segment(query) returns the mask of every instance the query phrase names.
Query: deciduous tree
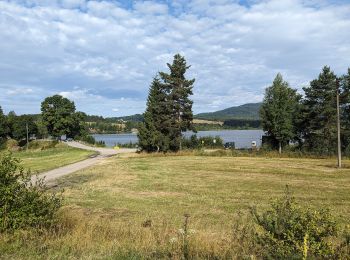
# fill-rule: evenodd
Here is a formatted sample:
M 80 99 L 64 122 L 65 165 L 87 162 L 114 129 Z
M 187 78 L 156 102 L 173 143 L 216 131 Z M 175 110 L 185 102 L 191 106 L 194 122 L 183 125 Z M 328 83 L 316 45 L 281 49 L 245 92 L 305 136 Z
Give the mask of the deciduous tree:
M 82 130 L 82 123 L 84 116 L 84 114 L 80 112 L 76 113 L 75 109 L 75 104 L 70 100 L 59 95 L 53 95 L 55 96 L 48 97 L 43 101 L 41 105 L 42 117 L 43 122 L 46 126 L 49 134 L 55 137 L 58 137 L 62 135 L 66 135 L 70 137 L 74 137 L 80 134 Z
M 282 146 L 288 144 L 288 142 L 296 136 L 296 130 L 294 126 L 295 120 L 295 115 L 298 109 L 299 101 L 301 97 L 294 89 L 290 88 L 288 83 L 284 81 L 281 74 L 277 74 L 273 82 L 272 86 L 268 87 L 265 92 L 265 96 L 263 102 L 260 112 L 262 123 L 263 128 L 268 134 L 270 136 L 277 141 L 279 149 L 279 153 L 283 152 L 282 151 Z

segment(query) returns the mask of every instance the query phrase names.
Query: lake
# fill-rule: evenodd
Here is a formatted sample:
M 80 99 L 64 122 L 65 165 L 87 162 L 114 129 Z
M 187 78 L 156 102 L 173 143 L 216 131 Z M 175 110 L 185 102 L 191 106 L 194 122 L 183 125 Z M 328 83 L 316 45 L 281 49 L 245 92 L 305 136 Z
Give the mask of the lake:
M 236 148 L 251 148 L 251 141 L 256 141 L 258 147 L 261 147 L 262 135 L 264 134 L 263 130 L 219 130 L 217 131 L 199 131 L 195 134 L 199 137 L 208 136 L 220 136 L 224 142 L 235 142 Z M 92 136 L 98 141 L 104 141 L 106 145 L 111 147 L 116 145 L 118 143 L 122 144 L 126 144 L 131 142 L 136 144 L 138 141 L 137 134 L 128 133 L 126 134 L 93 134 Z M 189 132 L 185 132 L 184 135 L 185 137 L 189 137 L 195 133 Z

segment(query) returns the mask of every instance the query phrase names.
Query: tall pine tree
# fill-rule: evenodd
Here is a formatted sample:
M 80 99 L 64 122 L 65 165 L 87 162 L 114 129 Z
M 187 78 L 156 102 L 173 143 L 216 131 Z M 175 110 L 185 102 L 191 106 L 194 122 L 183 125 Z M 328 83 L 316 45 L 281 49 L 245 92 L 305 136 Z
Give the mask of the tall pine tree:
M 168 104 L 168 95 L 164 86 L 156 76 L 153 81 L 150 87 L 147 103 L 147 107 L 144 116 L 144 122 L 139 128 L 138 139 L 139 137 L 139 144 L 142 150 L 149 152 L 160 151 L 165 151 L 169 150 L 169 131 L 171 120 L 171 114 L 170 108 Z
M 295 121 L 295 117 L 297 110 L 298 112 L 299 101 L 301 97 L 294 89 L 290 88 L 288 83 L 284 81 L 281 74 L 277 74 L 273 82 L 272 86 L 268 87 L 265 92 L 265 96 L 263 102 L 260 112 L 263 128 L 268 134 L 271 138 L 272 137 L 278 144 L 280 154 L 282 151 L 282 146 L 288 144 L 290 140 L 294 139 L 296 136 Z
M 341 104 L 341 126 L 342 146 L 343 150 L 345 150 L 346 155 L 350 155 L 350 68 L 348 68 L 348 70 L 347 74 L 343 75 L 339 81 L 340 85 L 339 85 L 341 92 L 341 100 L 340 98 Z
M 185 73 L 190 66 L 187 66 L 185 58 L 176 53 L 172 64 L 167 64 L 171 73 L 159 72 L 160 79 L 156 77 L 153 81 L 151 85 L 147 102 L 147 107 L 144 116 L 144 123 L 140 126 L 138 135 L 139 139 L 139 143 L 142 149 L 149 152 L 158 151 L 177 151 L 181 148 L 182 132 L 188 130 L 194 130 L 193 125 L 193 118 L 192 107 L 193 103 L 191 99 L 193 84 L 195 80 L 186 80 Z
M 194 130 L 193 123 L 193 117 L 192 108 L 193 102 L 189 96 L 193 94 L 192 90 L 195 79 L 188 80 L 185 76 L 186 71 L 191 67 L 187 65 L 185 58 L 179 54 L 176 54 L 172 64 L 167 63 L 170 73 L 160 72 L 160 76 L 168 93 L 168 104 L 171 110 L 171 125 L 169 130 L 170 132 L 170 150 L 174 151 L 178 151 L 181 147 L 182 132 L 189 130 Z
M 304 136 L 305 144 L 308 149 L 321 154 L 332 154 L 336 152 L 337 134 L 337 109 L 336 105 L 337 81 L 337 77 L 330 69 L 330 67 L 325 66 L 319 75 L 318 78 L 310 82 L 310 86 L 303 88 L 305 93 L 304 104 L 305 111 L 304 112 L 304 120 L 305 132 Z

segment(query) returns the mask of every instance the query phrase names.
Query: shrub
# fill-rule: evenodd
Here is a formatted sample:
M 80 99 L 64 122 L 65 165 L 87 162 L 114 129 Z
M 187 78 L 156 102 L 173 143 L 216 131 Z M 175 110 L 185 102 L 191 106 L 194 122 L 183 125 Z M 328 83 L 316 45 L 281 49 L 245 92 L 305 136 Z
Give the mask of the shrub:
M 27 227 L 43 227 L 48 226 L 54 222 L 56 214 L 61 205 L 61 197 L 54 194 L 48 193 L 43 181 L 43 179 L 39 179 L 33 184 L 30 177 L 30 171 L 25 171 L 23 167 L 19 164 L 19 160 L 15 158 L 9 153 L 0 155 L 0 231 L 11 230 Z
M 328 258 L 335 255 L 334 249 L 328 240 L 337 234 L 337 223 L 331 215 L 329 210 L 312 210 L 308 208 L 303 208 L 297 205 L 294 197 L 292 197 L 287 187 L 286 192 L 284 197 L 272 203 L 271 208 L 262 214 L 258 214 L 256 210 L 252 208 L 252 213 L 257 224 L 262 228 L 262 232 L 256 235 L 258 244 L 263 247 L 266 258 L 281 259 L 306 259 L 306 257 L 317 258 Z
M 46 141 L 34 140 L 29 142 L 29 149 L 46 150 L 46 149 L 55 148 L 58 143 L 58 141 Z
M 210 136 L 200 137 L 199 138 L 195 135 L 193 135 L 189 138 L 183 138 L 182 140 L 182 144 L 183 148 L 191 149 L 208 148 L 223 148 L 223 140 L 218 136 L 214 137 Z M 215 139 L 215 144 L 214 142 Z
M 123 148 L 138 148 L 139 144 L 138 146 L 138 143 L 134 143 L 130 141 L 129 143 L 123 143 L 125 144 L 120 143 L 116 143 L 115 147 L 116 146 Z
M 17 141 L 13 139 L 8 139 L 10 140 L 6 140 L 2 146 L 7 150 L 12 151 L 18 151 L 20 149 L 18 141 Z
M 90 135 L 83 135 L 85 136 L 77 137 L 76 139 L 87 143 L 93 145 L 95 145 L 99 147 L 105 147 L 105 142 L 103 141 L 96 141 L 94 137 Z

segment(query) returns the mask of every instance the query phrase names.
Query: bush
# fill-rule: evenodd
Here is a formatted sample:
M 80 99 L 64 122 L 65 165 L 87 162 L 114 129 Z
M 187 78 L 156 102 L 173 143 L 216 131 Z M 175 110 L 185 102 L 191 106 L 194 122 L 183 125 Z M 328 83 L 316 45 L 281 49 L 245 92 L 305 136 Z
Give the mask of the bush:
M 34 184 L 31 182 L 30 171 L 25 171 L 23 167 L 19 164 L 19 160 L 15 158 L 9 153 L 0 155 L 0 231 L 11 230 L 27 227 L 45 227 L 51 225 L 55 220 L 56 213 L 61 205 L 61 197 L 54 194 L 47 193 L 46 188 L 42 179 L 37 180 Z
M 292 197 L 287 187 L 285 197 L 272 203 L 271 208 L 262 214 L 258 214 L 256 210 L 252 208 L 252 213 L 257 224 L 262 228 L 262 232 L 256 235 L 258 244 L 262 246 L 264 250 L 264 257 L 275 259 L 306 259 L 306 257 L 315 258 L 327 258 L 335 256 L 335 249 L 329 240 L 337 235 L 337 223 L 331 215 L 329 210 L 312 210 L 308 208 L 303 208 L 297 205 L 294 197 Z
M 211 136 L 199 137 L 199 138 L 195 135 L 193 135 L 189 138 L 183 138 L 182 140 L 182 144 L 183 148 L 191 149 L 210 148 L 223 148 L 223 140 L 218 136 L 213 137 Z M 214 142 L 215 139 L 215 144 Z
M 2 149 L 5 149 L 11 151 L 16 151 L 20 150 L 19 144 L 18 141 L 17 141 L 13 139 L 9 139 L 5 141 L 2 145 Z
M 129 143 L 123 143 L 125 144 L 119 143 L 118 143 L 114 146 L 117 146 L 123 148 L 138 148 L 138 143 L 134 143 L 130 141 Z
M 44 141 L 34 140 L 29 142 L 29 149 L 46 150 L 46 149 L 55 148 L 58 143 L 58 141 Z
M 86 136 L 82 136 L 77 138 L 76 139 L 89 144 L 98 146 L 99 147 L 105 147 L 105 142 L 103 141 L 96 141 L 94 137 L 90 135 L 84 135 Z

